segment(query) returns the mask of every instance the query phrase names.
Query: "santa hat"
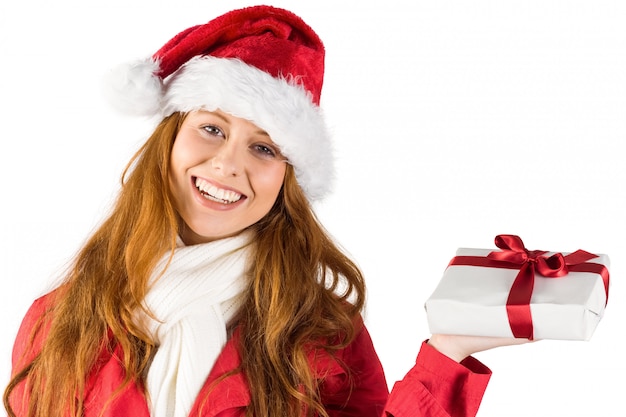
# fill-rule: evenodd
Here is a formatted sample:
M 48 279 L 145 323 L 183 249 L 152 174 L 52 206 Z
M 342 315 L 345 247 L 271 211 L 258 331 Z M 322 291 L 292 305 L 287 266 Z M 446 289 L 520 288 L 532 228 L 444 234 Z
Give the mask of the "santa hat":
M 212 111 L 217 109 L 248 120 L 265 130 L 294 167 L 298 182 L 311 201 L 320 200 L 329 190 L 334 174 L 332 149 L 329 132 L 319 106 L 324 73 L 324 47 L 316 33 L 299 17 L 288 11 L 268 6 L 255 6 L 229 12 L 205 24 L 192 27 L 176 35 L 152 56 L 142 60 L 125 64 L 110 72 L 106 78 L 106 94 L 116 108 L 128 114 L 165 117 L 175 112 L 187 112 L 200 109 Z

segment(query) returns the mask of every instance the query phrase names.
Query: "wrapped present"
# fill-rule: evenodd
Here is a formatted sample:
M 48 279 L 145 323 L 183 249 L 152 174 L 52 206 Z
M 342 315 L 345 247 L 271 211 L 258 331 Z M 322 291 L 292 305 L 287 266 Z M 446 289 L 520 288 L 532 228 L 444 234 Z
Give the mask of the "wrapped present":
M 430 333 L 509 337 L 536 339 L 589 340 L 602 317 L 608 300 L 609 286 L 609 257 L 603 254 L 594 254 L 581 250 L 570 253 L 560 253 L 536 250 L 527 250 L 519 237 L 514 235 L 498 235 L 494 241 L 500 250 L 460 248 L 446 269 L 437 287 L 425 304 Z

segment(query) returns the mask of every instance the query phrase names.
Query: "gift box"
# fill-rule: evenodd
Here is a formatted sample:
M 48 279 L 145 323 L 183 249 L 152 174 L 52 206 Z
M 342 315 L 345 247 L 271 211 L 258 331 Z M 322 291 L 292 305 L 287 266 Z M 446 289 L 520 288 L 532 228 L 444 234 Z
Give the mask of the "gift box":
M 594 254 L 581 250 L 570 253 L 562 253 L 537 250 L 527 250 L 519 237 L 514 235 L 497 235 L 495 241 L 499 250 L 489 249 L 460 248 L 450 262 L 436 288 L 425 304 L 430 333 L 526 338 L 533 339 L 589 340 L 602 317 L 608 300 L 609 286 L 609 257 L 603 254 Z

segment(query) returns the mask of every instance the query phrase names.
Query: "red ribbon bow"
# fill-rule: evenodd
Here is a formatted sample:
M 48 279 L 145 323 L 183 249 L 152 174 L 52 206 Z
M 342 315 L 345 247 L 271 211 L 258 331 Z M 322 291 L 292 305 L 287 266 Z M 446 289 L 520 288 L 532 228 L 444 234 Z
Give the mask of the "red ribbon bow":
M 585 262 L 598 256 L 582 250 L 578 250 L 565 256 L 560 253 L 556 253 L 548 257 L 544 256 L 548 251 L 526 249 L 520 237 L 513 235 L 498 235 L 495 239 L 495 244 L 502 251 L 495 251 L 488 254 L 487 258 L 467 256 L 456 256 L 449 265 L 467 265 L 514 269 L 519 269 L 508 296 L 506 306 L 510 327 L 515 338 L 522 338 L 533 339 L 533 328 L 530 303 L 534 286 L 535 273 L 550 278 L 562 277 L 571 272 L 593 272 L 602 275 L 608 302 L 608 271 L 604 265 Z

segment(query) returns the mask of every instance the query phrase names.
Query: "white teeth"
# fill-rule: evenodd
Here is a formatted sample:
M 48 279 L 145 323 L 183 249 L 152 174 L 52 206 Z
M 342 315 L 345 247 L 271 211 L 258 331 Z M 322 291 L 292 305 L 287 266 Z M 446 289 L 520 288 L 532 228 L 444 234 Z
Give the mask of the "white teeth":
M 202 179 L 196 178 L 195 184 L 204 197 L 211 200 L 230 204 L 239 201 L 242 197 L 242 195 L 233 191 L 221 189 Z

